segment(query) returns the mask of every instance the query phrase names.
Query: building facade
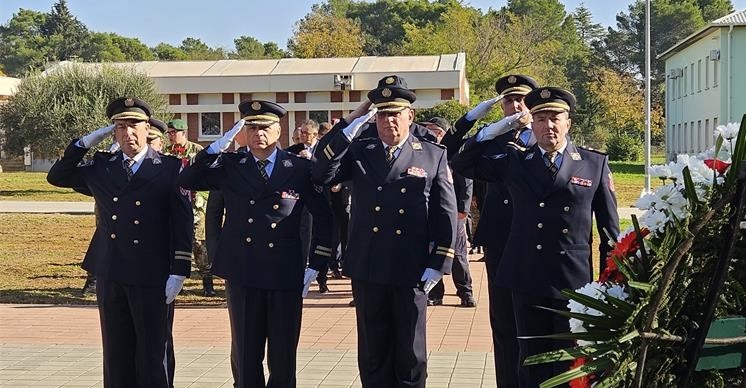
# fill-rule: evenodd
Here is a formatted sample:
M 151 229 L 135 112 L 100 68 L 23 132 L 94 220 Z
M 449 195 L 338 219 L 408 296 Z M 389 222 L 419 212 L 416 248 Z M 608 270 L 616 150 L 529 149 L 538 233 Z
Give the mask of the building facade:
M 680 153 L 697 153 L 705 150 L 713 145 L 715 140 L 713 132 L 718 125 L 733 122 L 740 122 L 746 111 L 746 74 L 743 70 L 746 66 L 746 9 L 723 17 L 712 22 L 707 26 L 691 35 L 661 54 L 658 58 L 665 61 L 666 77 L 666 101 L 665 105 L 666 127 L 665 133 L 667 158 L 671 159 Z
M 0 105 L 5 104 L 8 100 L 14 93 L 20 81 L 19 79 L 11 77 L 0 76 Z M 4 149 L 4 130 L 0 125 L 0 159 L 4 159 L 6 157 L 6 153 Z

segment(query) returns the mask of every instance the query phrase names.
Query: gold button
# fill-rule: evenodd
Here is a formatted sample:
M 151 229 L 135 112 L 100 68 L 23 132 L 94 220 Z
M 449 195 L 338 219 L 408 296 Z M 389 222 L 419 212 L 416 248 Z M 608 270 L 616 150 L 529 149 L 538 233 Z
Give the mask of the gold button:
M 278 204 L 274 204 L 276 205 L 273 205 L 273 209 L 275 210 L 279 209 L 279 205 Z
M 382 186 L 378 186 L 377 189 L 378 191 L 382 191 Z
M 270 225 L 272 229 L 276 228 L 277 224 L 275 223 L 271 223 L 271 225 Z
M 139 240 L 133 240 L 134 245 L 135 244 L 139 244 Z
M 246 242 L 250 242 L 253 240 L 249 237 L 247 237 L 246 240 Z
M 378 227 L 374 227 L 372 228 L 373 232 L 378 232 L 379 230 L 379 228 Z
M 570 208 L 569 206 L 565 206 L 564 209 L 565 212 L 569 212 Z
M 253 204 L 254 206 L 255 202 L 254 200 L 250 200 L 249 202 L 252 206 Z
M 135 204 L 136 206 L 140 206 L 141 204 L 141 202 L 140 201 L 136 201 Z
M 567 253 L 563 250 L 559 252 L 560 255 L 564 255 Z
M 117 215 L 112 215 L 112 220 L 117 220 Z
M 248 221 L 248 223 L 253 223 L 254 222 L 253 218 L 249 218 Z
M 545 207 L 545 203 L 544 202 L 540 202 L 539 205 L 539 207 L 543 207 L 541 208 Z
M 118 201 L 118 197 L 113 197 L 113 202 L 117 202 Z
M 509 200 L 507 199 L 506 199 L 502 202 L 507 205 L 508 203 L 509 205 Z
M 542 248 L 542 244 L 541 246 L 540 244 L 536 246 L 537 251 L 538 250 L 541 250 Z
M 562 232 L 563 234 L 567 234 L 568 233 L 568 229 L 563 229 Z
M 381 210 L 381 207 L 379 206 L 375 206 L 374 210 L 377 212 Z
M 539 229 L 543 228 L 543 223 L 538 223 L 537 226 Z
M 273 248 L 274 246 L 274 244 L 270 242 L 268 245 L 269 248 Z
M 401 188 L 401 193 L 406 193 L 406 188 Z
M 135 225 L 139 225 L 140 224 L 139 220 L 135 220 L 133 221 Z
M 401 230 L 398 229 L 394 232 L 398 235 L 401 235 L 402 234 Z
M 110 235 L 111 239 L 115 239 L 116 238 L 116 234 L 113 233 Z
M 405 212 L 405 210 L 403 209 L 399 209 L 399 214 L 404 214 Z

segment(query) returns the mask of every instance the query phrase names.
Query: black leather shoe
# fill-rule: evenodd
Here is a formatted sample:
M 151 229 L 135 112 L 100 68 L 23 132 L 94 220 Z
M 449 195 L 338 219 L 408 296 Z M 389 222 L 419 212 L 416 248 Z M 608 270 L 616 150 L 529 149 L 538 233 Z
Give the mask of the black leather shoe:
M 342 273 L 337 269 L 332 269 L 332 278 L 337 279 L 342 279 L 343 277 Z
M 471 296 L 463 297 L 461 299 L 461 306 L 464 307 L 476 307 L 477 304 L 475 299 L 470 295 Z
M 205 275 L 202 280 L 203 282 L 203 291 L 204 289 L 203 295 L 206 297 L 214 297 L 216 296 L 216 292 L 214 290 L 213 279 L 211 275 Z
M 319 283 L 319 293 L 325 293 L 329 291 L 329 289 L 326 283 Z
M 443 299 L 428 299 L 427 305 L 430 306 L 435 306 L 442 305 L 443 303 Z
M 356 305 L 354 298 L 353 300 L 351 300 L 348 304 L 349 307 L 355 307 Z

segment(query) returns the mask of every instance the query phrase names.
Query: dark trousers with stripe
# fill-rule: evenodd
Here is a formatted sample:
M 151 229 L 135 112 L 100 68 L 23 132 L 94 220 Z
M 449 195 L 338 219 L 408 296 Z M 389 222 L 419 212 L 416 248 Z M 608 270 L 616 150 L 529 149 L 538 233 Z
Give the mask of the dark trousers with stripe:
M 484 247 L 485 260 L 488 282 L 489 308 L 489 314 L 493 340 L 495 368 L 497 380 L 497 386 L 501 388 L 515 388 L 519 387 L 518 375 L 519 365 L 518 361 L 519 353 L 518 341 L 516 337 L 516 330 L 512 296 L 512 291 L 507 288 L 499 287 L 495 280 L 497 269 L 502 251 L 492 248 Z
M 97 279 L 96 291 L 102 332 L 103 352 L 104 388 L 167 388 L 173 385 L 173 372 L 175 368 L 171 330 L 173 321 L 173 304 L 165 305 L 164 287 L 142 287 L 128 286 L 103 279 Z
M 232 335 L 231 348 L 231 364 L 234 380 L 234 387 L 243 388 L 269 387 L 274 388 L 296 387 L 296 356 L 301 324 L 302 301 L 301 290 L 270 290 L 248 287 L 226 281 L 227 302 Z M 266 343 L 269 378 L 265 384 L 263 365 Z
M 353 295 L 356 305 L 358 340 L 358 365 L 363 388 L 395 387 L 419 387 L 424 388 L 427 375 L 426 324 L 426 295 L 420 288 L 391 285 L 384 285 L 353 279 L 352 284 Z
M 472 279 L 470 272 L 466 246 L 467 241 L 466 226 L 466 219 L 458 220 L 456 240 L 454 245 L 455 255 L 452 266 L 452 277 L 457 293 L 460 298 L 465 298 L 468 296 L 473 296 Z M 433 288 L 428 295 L 430 299 L 443 299 L 445 292 L 445 287 L 442 278 Z

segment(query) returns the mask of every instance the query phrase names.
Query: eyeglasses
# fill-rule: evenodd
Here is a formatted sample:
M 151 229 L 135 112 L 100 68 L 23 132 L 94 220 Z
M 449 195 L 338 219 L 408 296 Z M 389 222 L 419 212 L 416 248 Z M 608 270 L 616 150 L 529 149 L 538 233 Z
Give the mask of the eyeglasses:
M 176 133 L 178 131 L 166 131 L 167 136 L 168 135 L 172 135 Z

